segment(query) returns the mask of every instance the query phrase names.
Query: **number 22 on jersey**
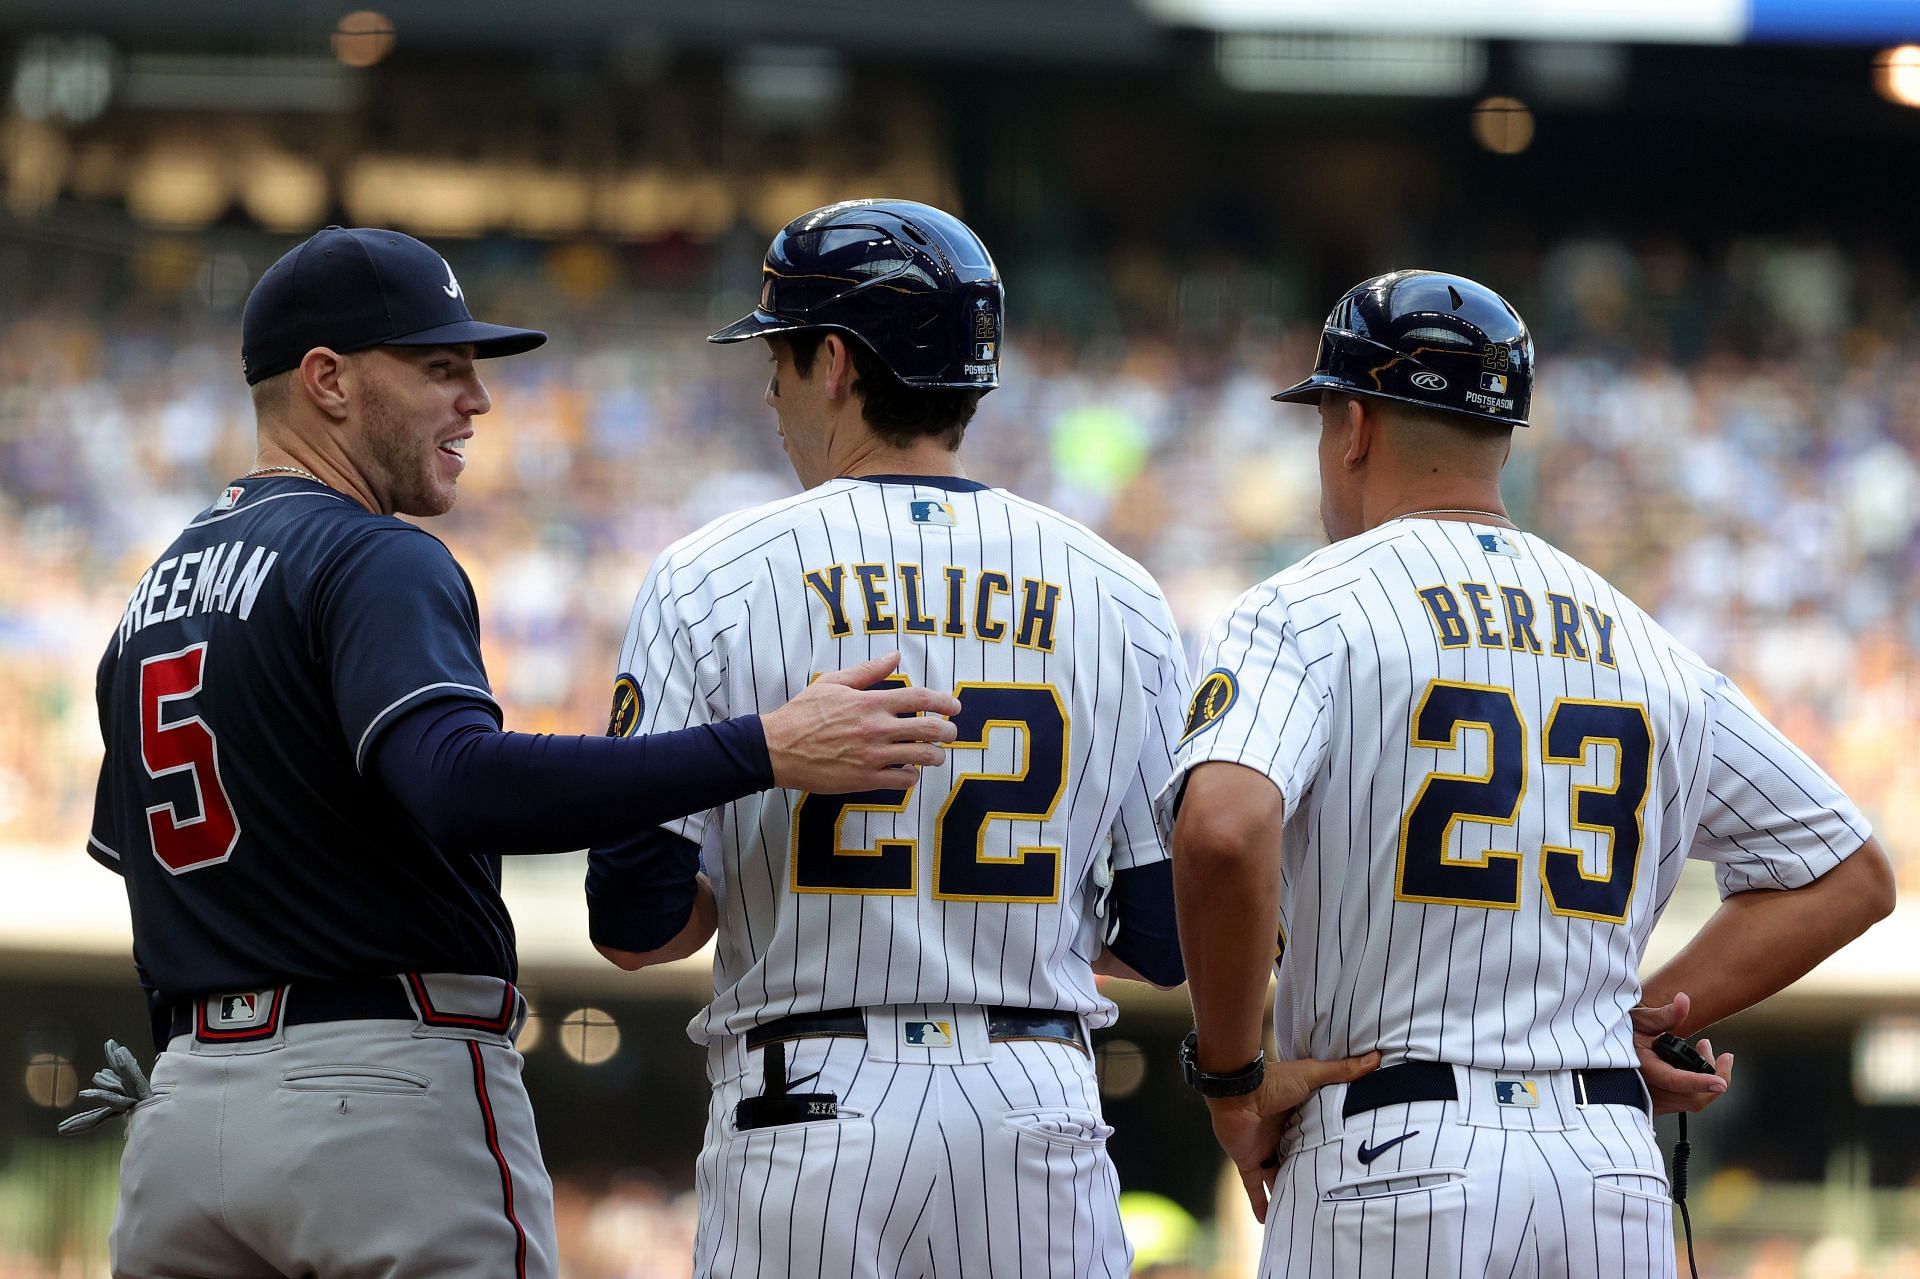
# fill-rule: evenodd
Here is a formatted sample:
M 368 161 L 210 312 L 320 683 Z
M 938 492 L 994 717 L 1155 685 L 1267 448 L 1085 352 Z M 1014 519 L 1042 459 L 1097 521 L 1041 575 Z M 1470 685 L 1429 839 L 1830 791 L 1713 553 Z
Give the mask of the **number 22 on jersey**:
M 1464 820 L 1511 827 L 1516 824 L 1529 776 L 1527 735 L 1511 689 L 1436 679 L 1431 681 L 1412 718 L 1411 745 L 1442 750 L 1462 750 L 1464 732 L 1485 734 L 1488 764 L 1482 774 L 1431 772 L 1424 780 L 1402 823 L 1395 896 L 1397 900 L 1496 909 L 1520 909 L 1522 852 L 1490 849 L 1471 859 L 1447 858 L 1454 826 Z M 1567 843 L 1542 843 L 1539 876 L 1553 914 L 1618 924 L 1625 923 L 1643 841 L 1643 810 L 1651 778 L 1653 733 L 1644 707 L 1634 703 L 1563 697 L 1553 702 L 1543 734 L 1543 762 L 1577 768 L 1592 760 L 1596 747 L 1612 747 L 1612 778 L 1609 784 L 1572 786 L 1570 829 L 1599 834 L 1606 843 L 1606 870 L 1598 875 L 1586 871 L 1580 850 Z
M 1020 763 L 1012 773 L 961 772 L 948 792 L 935 822 L 934 895 L 937 899 L 988 902 L 1050 903 L 1058 900 L 1061 850 L 1058 846 L 1017 846 L 1012 857 L 987 855 L 988 830 L 996 821 L 1044 821 L 1052 816 L 1064 792 L 1069 745 L 1069 723 L 1058 692 L 1050 684 L 960 683 L 953 690 L 963 709 L 954 719 L 958 735 L 948 750 L 986 752 L 996 730 L 1020 734 Z M 904 793 L 873 791 L 841 796 L 802 794 L 792 818 L 791 889 L 798 893 L 846 893 L 908 896 L 918 892 L 917 839 L 878 839 L 872 847 L 845 847 L 842 842 L 845 818 L 857 812 L 905 813 L 916 800 L 915 788 Z M 896 675 L 884 682 L 898 686 L 907 681 Z

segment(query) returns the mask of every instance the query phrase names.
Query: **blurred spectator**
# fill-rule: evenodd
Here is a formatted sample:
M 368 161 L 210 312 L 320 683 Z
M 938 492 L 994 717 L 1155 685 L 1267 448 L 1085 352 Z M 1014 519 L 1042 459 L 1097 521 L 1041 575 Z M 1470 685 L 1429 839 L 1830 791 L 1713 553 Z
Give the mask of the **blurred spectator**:
M 1707 258 L 1668 238 L 1637 245 L 1591 237 L 1497 260 L 1506 274 L 1530 262 L 1531 279 L 1499 281 L 1536 321 L 1542 371 L 1534 429 L 1518 432 L 1508 494 L 1520 521 L 1594 565 L 1744 686 L 1857 797 L 1887 839 L 1908 889 L 1920 883 L 1920 761 L 1903 748 L 1920 733 L 1920 348 L 1899 262 L 1814 239 L 1730 241 Z M 793 491 L 753 354 L 701 342 L 714 300 L 702 294 L 543 294 L 541 284 L 584 250 L 562 245 L 546 270 L 475 278 L 468 285 L 557 338 L 538 358 L 483 367 L 498 408 L 478 425 L 459 507 L 435 527 L 475 576 L 495 685 L 516 728 L 592 732 L 603 720 L 615 653 L 632 594 L 659 548 L 726 511 Z M 237 366 L 235 318 L 193 304 L 108 296 L 99 270 L 75 270 L 73 287 L 50 296 L 0 297 L 0 845 L 78 852 L 99 751 L 92 701 L 93 665 L 158 530 L 178 527 L 252 458 L 251 415 Z M 1187 279 L 1170 263 L 1129 259 L 1127 271 L 1075 271 L 1075 280 L 1125 279 L 1110 295 L 1059 299 L 1011 336 L 1006 387 L 984 401 L 967 446 L 973 473 L 1085 518 L 1158 574 L 1192 643 L 1238 591 L 1319 544 L 1313 414 L 1265 399 L 1310 364 L 1320 317 L 1258 308 L 1297 305 L 1287 288 L 1226 289 L 1220 281 L 1282 279 L 1288 272 L 1213 260 Z M 633 1205 L 652 1192 L 636 1183 L 613 1197 Z

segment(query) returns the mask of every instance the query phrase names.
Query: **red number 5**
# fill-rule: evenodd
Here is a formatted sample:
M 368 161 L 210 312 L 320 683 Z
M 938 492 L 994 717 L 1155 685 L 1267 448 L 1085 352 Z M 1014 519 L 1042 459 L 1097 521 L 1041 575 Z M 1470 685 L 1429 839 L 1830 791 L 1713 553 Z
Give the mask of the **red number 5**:
M 214 735 L 200 716 L 162 725 L 164 704 L 194 696 L 200 691 L 207 645 L 204 641 L 180 651 L 147 659 L 141 663 L 140 694 L 141 754 L 148 775 L 156 779 L 185 770 L 194 784 L 198 815 L 182 819 L 178 806 L 169 801 L 146 809 L 154 856 L 175 875 L 225 861 L 231 854 L 240 834 L 237 819 L 220 777 Z

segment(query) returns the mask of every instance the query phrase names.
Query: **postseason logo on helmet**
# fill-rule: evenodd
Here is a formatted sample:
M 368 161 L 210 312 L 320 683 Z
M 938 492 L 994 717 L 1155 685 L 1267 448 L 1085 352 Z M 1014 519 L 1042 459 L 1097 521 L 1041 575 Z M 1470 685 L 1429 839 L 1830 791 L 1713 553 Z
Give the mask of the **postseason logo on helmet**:
M 972 315 L 972 362 L 963 366 L 965 376 L 987 379 L 995 376 L 998 354 L 998 337 L 996 319 L 988 299 L 981 297 L 974 300 Z
M 1468 402 L 1490 413 L 1514 412 L 1515 401 L 1508 394 L 1508 375 L 1484 370 L 1480 376 L 1480 391 L 1466 391 L 1465 398 Z

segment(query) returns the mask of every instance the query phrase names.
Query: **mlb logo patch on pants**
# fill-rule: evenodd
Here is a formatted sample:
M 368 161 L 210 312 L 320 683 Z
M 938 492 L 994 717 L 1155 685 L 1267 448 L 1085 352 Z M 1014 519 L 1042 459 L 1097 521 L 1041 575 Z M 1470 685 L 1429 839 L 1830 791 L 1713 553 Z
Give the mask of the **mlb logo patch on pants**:
M 1497 1105 L 1533 1108 L 1539 1105 L 1539 1093 L 1537 1084 L 1529 1079 L 1497 1079 L 1494 1083 L 1495 1098 Z
M 909 1021 L 902 1022 L 903 1043 L 909 1047 L 940 1048 L 951 1047 L 953 1043 L 952 1028 L 950 1023 L 939 1021 Z

